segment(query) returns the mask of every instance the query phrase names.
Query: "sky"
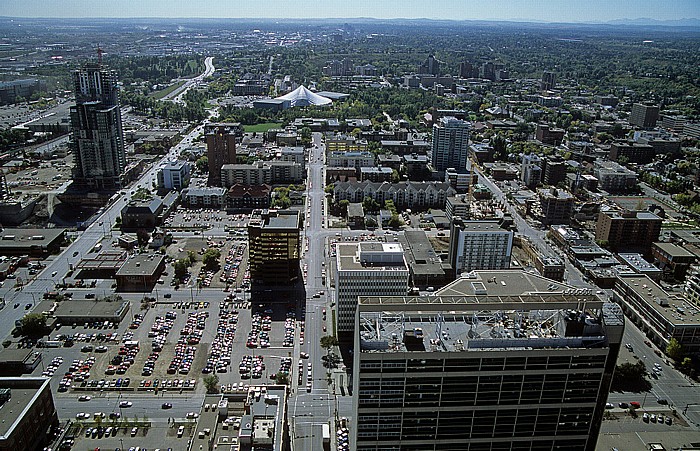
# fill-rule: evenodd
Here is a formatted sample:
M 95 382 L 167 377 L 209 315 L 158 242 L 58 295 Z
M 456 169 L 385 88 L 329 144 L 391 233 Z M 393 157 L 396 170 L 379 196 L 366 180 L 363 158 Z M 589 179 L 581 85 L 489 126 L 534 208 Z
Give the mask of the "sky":
M 661 20 L 671 20 L 689 18 L 700 19 L 700 0 L 403 0 L 399 1 L 393 0 L 0 0 L 0 16 L 60 18 L 67 17 L 97 17 L 230 18 L 348 18 L 367 17 L 384 19 L 395 18 L 416 18 L 470 20 L 517 20 L 555 22 L 602 22 L 617 19 L 651 18 Z

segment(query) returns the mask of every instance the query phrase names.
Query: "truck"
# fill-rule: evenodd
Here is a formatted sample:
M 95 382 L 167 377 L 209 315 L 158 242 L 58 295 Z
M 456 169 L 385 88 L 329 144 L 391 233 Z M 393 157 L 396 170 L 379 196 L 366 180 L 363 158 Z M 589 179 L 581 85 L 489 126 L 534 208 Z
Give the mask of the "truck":
M 330 447 L 330 427 L 328 423 L 324 423 L 321 425 L 322 429 L 322 434 L 323 444 L 324 450 L 328 450 Z

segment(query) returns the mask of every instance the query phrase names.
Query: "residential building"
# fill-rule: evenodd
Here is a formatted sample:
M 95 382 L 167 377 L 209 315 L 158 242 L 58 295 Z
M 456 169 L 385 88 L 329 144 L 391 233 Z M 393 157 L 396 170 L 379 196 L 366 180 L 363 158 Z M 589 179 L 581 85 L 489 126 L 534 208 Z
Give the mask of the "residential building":
M 50 386 L 51 379 L 40 377 L 0 377 L 0 432 L 0 451 L 31 451 L 40 450 L 49 445 L 54 432 L 59 428 L 59 421 Z
M 632 125 L 642 128 L 654 128 L 659 118 L 659 105 L 652 105 L 636 103 L 632 105 L 632 107 L 628 122 Z
M 646 275 L 652 280 L 659 281 L 662 276 L 662 270 L 646 260 L 640 253 L 624 253 L 622 252 L 617 254 L 618 260 L 629 267 L 634 273 Z
M 697 294 L 697 283 L 689 282 L 686 286 L 688 297 L 679 293 L 669 293 L 646 275 L 636 274 L 618 274 L 617 280 L 613 293 L 613 300 L 621 306 L 626 316 L 630 318 L 640 329 L 644 331 L 649 340 L 662 349 L 666 349 L 671 338 L 675 338 L 682 346 L 685 353 L 690 356 L 700 356 L 700 309 L 697 304 L 687 301 Z
M 326 164 L 331 167 L 354 167 L 358 176 L 360 176 L 360 167 L 371 167 L 375 166 L 375 162 L 374 155 L 370 152 L 365 151 L 363 152 L 352 152 L 334 151 L 328 153 Z
M 637 252 L 646 255 L 650 254 L 652 243 L 658 242 L 662 224 L 662 219 L 653 213 L 646 211 L 601 211 L 597 218 L 595 240 L 607 242 L 609 248 L 616 252 L 622 251 Z
M 678 115 L 668 115 L 666 114 L 661 116 L 661 128 L 667 130 L 676 134 L 682 134 L 684 126 L 687 122 L 687 117 Z
M 430 208 L 444 208 L 447 197 L 456 195 L 456 191 L 446 182 L 409 182 L 391 183 L 385 182 L 381 183 L 349 181 L 336 183 L 334 187 L 334 201 L 349 200 L 350 202 L 361 203 L 365 197 L 371 197 L 381 205 L 387 200 L 392 200 L 398 209 L 412 208 L 423 210 Z
M 300 216 L 298 211 L 274 210 L 258 210 L 253 212 L 248 225 L 249 247 L 249 266 L 252 283 L 261 283 L 267 285 L 283 285 L 291 283 L 299 279 L 300 241 Z
M 540 89 L 543 91 L 549 91 L 554 89 L 556 85 L 556 73 L 549 71 L 544 71 L 541 78 Z
M 662 242 L 656 242 L 652 244 L 651 253 L 660 269 L 669 277 L 676 280 L 684 280 L 691 265 L 695 263 L 697 258 L 694 254 L 685 248 L 672 243 Z
M 462 195 L 453 196 L 446 198 L 445 212 L 447 220 L 451 222 L 458 217 L 467 220 L 471 218 L 471 213 L 470 209 L 471 203 L 467 195 L 462 194 Z
M 574 205 L 574 197 L 566 191 L 553 188 L 549 189 L 538 189 L 537 191 L 541 207 L 540 219 L 543 225 L 556 224 L 569 224 L 572 216 Z
M 271 187 L 265 184 L 259 185 L 251 185 L 235 184 L 227 191 L 226 202 L 227 209 L 236 210 L 248 210 L 269 208 L 271 200 Z
M 601 300 L 588 289 L 579 289 L 519 270 L 469 272 L 431 296 L 411 297 L 359 297 L 354 334 L 353 397 L 354 444 L 357 451 L 375 451 L 389 449 L 434 450 L 547 450 L 594 451 L 624 331 L 624 318 L 619 306 Z
M 207 154 L 209 171 L 208 182 L 208 186 L 221 186 L 221 169 L 225 164 L 236 164 L 236 136 L 242 136 L 242 128 L 240 124 L 236 123 L 211 123 L 206 125 L 204 131 L 207 147 Z
M 532 154 L 523 154 L 521 168 L 521 180 L 528 188 L 535 188 L 541 182 L 542 174 L 542 160 L 539 155 L 530 153 Z
M 566 180 L 566 163 L 563 161 L 557 161 L 549 157 L 544 159 L 543 160 L 542 182 L 546 185 L 555 186 Z
M 409 180 L 421 181 L 426 180 L 430 180 L 431 176 L 431 172 L 428 166 L 429 161 L 427 155 L 421 155 L 411 154 L 409 155 L 404 155 L 402 158 L 404 162 L 405 172 Z
M 190 163 L 186 161 L 171 160 L 160 167 L 157 174 L 158 186 L 159 188 L 169 190 L 180 190 L 187 187 L 189 185 L 190 175 Z
M 395 155 L 400 156 L 412 154 L 423 155 L 427 155 L 431 149 L 431 143 L 421 139 L 410 139 L 408 140 L 381 140 L 381 147 L 385 150 L 391 152 Z
M 126 165 L 126 159 L 120 106 L 119 102 L 116 71 L 108 69 L 100 64 L 88 63 L 72 73 L 76 104 L 70 108 L 71 128 L 71 145 L 74 160 L 73 175 L 74 188 L 80 191 L 115 191 L 121 188 L 123 175 Z
M 476 173 L 468 172 L 459 172 L 452 168 L 447 168 L 445 172 L 445 177 L 444 181 L 449 184 L 457 193 L 465 193 L 469 191 L 469 187 L 478 181 L 478 177 Z
M 259 160 L 249 164 L 227 164 L 222 166 L 220 179 L 222 186 L 228 188 L 236 184 L 251 185 L 272 184 L 286 184 L 297 183 L 303 180 L 306 174 L 302 166 L 298 163 L 290 161 L 280 161 L 276 160 L 268 161 Z
M 29 101 L 31 96 L 35 93 L 46 89 L 46 84 L 44 81 L 37 79 L 20 79 L 10 81 L 0 82 L 0 105 L 11 104 L 16 102 L 18 98 Z
M 368 142 L 364 140 L 358 140 L 353 137 L 336 137 L 338 138 L 328 139 L 325 142 L 325 149 L 327 154 L 338 152 L 366 153 L 368 148 Z
M 440 76 L 441 63 L 431 53 L 427 58 L 417 69 L 417 74 L 431 74 L 436 76 Z
M 562 142 L 566 134 L 566 130 L 559 128 L 550 128 L 550 126 L 545 124 L 538 124 L 536 130 L 536 140 L 544 144 L 555 146 L 559 146 Z
M 433 126 L 432 145 L 432 164 L 434 168 L 439 174 L 443 174 L 448 168 L 453 168 L 460 172 L 466 171 L 467 162 L 469 149 L 470 123 L 450 116 L 443 117 Z
M 409 271 L 404 256 L 403 247 L 398 243 L 366 242 L 358 243 L 339 243 L 336 247 L 336 268 L 335 281 L 336 285 L 337 329 L 338 333 L 346 335 L 354 330 L 358 296 L 402 296 L 408 294 L 409 280 Z
M 637 173 L 613 161 L 596 160 L 594 163 L 594 175 L 598 181 L 598 188 L 610 193 L 616 193 L 625 192 L 634 188 L 637 186 Z
M 514 233 L 500 227 L 499 221 L 491 220 L 464 220 L 460 217 L 453 217 L 451 228 L 449 254 L 448 259 L 456 275 L 477 270 L 491 270 L 508 269 L 510 265 Z
M 608 156 L 610 161 L 643 164 L 647 164 L 652 162 L 656 153 L 652 145 L 634 142 L 620 141 L 611 144 Z
M 209 187 L 195 188 L 191 187 L 182 190 L 181 195 L 183 203 L 190 208 L 195 208 L 220 209 L 226 205 L 225 198 L 227 192 L 226 188 L 220 187 Z
M 377 183 L 386 182 L 390 182 L 392 178 L 393 172 L 392 168 L 386 167 L 360 167 L 360 181 L 369 181 Z

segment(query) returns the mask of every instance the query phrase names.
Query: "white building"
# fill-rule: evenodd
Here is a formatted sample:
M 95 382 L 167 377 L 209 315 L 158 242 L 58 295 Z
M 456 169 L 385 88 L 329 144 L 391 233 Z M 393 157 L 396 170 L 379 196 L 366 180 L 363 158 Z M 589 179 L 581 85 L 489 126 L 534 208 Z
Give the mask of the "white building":
M 341 333 L 353 332 L 355 322 L 355 314 L 358 296 L 403 296 L 407 294 L 409 283 L 409 270 L 404 258 L 403 247 L 398 243 L 363 242 L 338 244 L 337 249 L 336 281 L 337 331 Z
M 169 161 L 159 168 L 157 175 L 158 185 L 159 188 L 171 190 L 180 190 L 187 187 L 189 185 L 190 175 L 190 163 L 185 161 L 173 160 Z
M 302 166 L 298 163 L 290 161 L 263 161 L 259 160 L 249 164 L 226 164 L 221 167 L 221 182 L 224 187 L 230 187 L 236 184 L 251 185 L 260 185 L 265 184 L 270 185 L 286 183 L 297 183 L 303 180 L 305 172 Z
M 443 174 L 449 168 L 453 168 L 460 172 L 465 171 L 467 162 L 469 149 L 470 123 L 451 116 L 440 118 L 440 121 L 433 126 L 432 147 L 432 165 L 439 173 Z
M 457 217 L 453 219 L 451 231 L 449 259 L 457 275 L 463 272 L 470 272 L 476 270 L 495 270 L 506 269 L 510 267 L 513 239 L 513 232 L 502 229 L 497 221 L 465 221 Z
M 361 167 L 371 167 L 375 166 L 375 162 L 374 155 L 370 152 L 346 152 L 339 151 L 335 152 L 329 152 L 327 164 L 330 167 L 354 167 L 358 173 Z

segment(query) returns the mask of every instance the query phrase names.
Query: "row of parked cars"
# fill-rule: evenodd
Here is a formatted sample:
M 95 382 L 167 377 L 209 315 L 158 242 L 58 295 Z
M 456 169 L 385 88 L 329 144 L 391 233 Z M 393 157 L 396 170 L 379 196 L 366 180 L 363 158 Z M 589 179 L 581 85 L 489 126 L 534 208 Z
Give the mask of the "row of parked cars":
M 238 321 L 238 310 L 229 311 L 222 308 L 219 313 L 219 319 L 215 337 L 211 345 L 209 355 L 206 363 L 202 370 L 203 374 L 215 372 L 222 373 L 226 372 L 231 360 L 231 354 Z
M 90 371 L 95 362 L 95 356 L 91 356 L 86 359 L 77 359 L 73 360 L 69 369 L 64 375 L 61 381 L 60 380 L 58 391 L 60 392 L 64 392 L 68 390 L 74 382 L 83 382 L 90 378 Z

